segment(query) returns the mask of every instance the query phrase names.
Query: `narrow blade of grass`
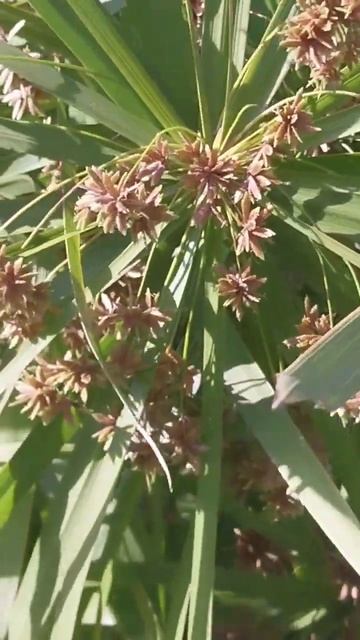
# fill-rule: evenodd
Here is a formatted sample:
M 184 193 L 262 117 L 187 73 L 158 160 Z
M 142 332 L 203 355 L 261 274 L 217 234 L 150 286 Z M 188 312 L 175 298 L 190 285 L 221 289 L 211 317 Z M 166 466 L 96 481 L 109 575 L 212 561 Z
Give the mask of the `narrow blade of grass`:
M 212 613 L 218 509 L 220 486 L 222 442 L 223 390 L 222 355 L 223 325 L 223 311 L 220 305 L 217 290 L 213 280 L 213 260 L 209 260 L 205 274 L 203 375 L 202 390 L 202 435 L 206 451 L 203 458 L 203 470 L 198 482 L 192 558 L 192 569 L 190 590 L 188 640 L 210 640 L 212 636 Z M 210 242 L 219 241 L 212 236 Z M 214 249 L 208 246 L 209 253 Z
M 59 71 L 49 66 L 43 64 L 37 60 L 28 56 L 15 47 L 0 42 L 0 62 L 45 92 L 55 96 L 90 116 L 100 123 L 119 133 L 127 139 L 139 145 L 148 144 L 154 137 L 158 130 L 147 118 L 140 118 L 124 108 L 113 103 L 100 93 L 73 79 L 71 75 L 64 71 Z
M 285 410 L 272 411 L 274 392 L 257 363 L 253 361 L 242 340 L 232 323 L 228 321 L 226 328 L 226 361 L 225 382 L 236 403 L 239 412 L 276 466 L 289 487 L 288 491 L 303 504 L 323 531 L 357 573 L 360 575 L 360 524 L 328 474 L 300 432 L 295 426 Z
M 276 405 L 308 400 L 325 407 L 331 412 L 344 405 L 347 400 L 358 392 L 360 387 L 360 374 L 358 365 L 360 356 L 359 330 L 360 326 L 360 307 L 340 322 L 318 342 L 301 356 L 282 373 L 278 377 L 276 387 Z
M 1 610 L 0 627 L 0 640 L 6 640 L 9 619 L 12 607 L 21 578 L 21 574 L 25 555 L 32 505 L 32 496 L 26 496 L 16 507 L 6 526 L 0 530 L 0 547 L 1 551 L 0 574 L 0 606 Z
M 97 443 L 91 438 L 91 432 L 87 427 L 82 433 L 64 476 L 52 501 L 50 512 L 42 530 L 40 538 L 34 549 L 22 582 L 11 616 L 9 628 L 9 640 L 72 640 L 73 632 L 79 603 L 90 561 L 93 547 L 111 497 L 113 488 L 124 461 L 125 442 L 120 449 L 118 436 L 113 442 L 108 454 L 97 460 L 93 459 L 98 447 Z
M 0 529 L 5 525 L 19 501 L 27 494 L 54 457 L 60 450 L 63 444 L 72 438 L 76 430 L 75 426 L 56 420 L 50 430 L 44 431 L 43 425 L 36 425 L 8 463 L 1 468 L 0 475 Z
M 117 69 L 80 20 L 68 2 L 55 3 L 50 0 L 31 0 L 30 4 L 50 27 L 54 32 L 58 34 L 67 46 L 84 66 L 84 68 L 91 71 L 95 79 L 110 99 L 122 108 L 142 117 L 148 117 L 151 121 L 151 116 L 131 87 L 119 73 Z
M 150 111 L 164 128 L 172 128 L 182 124 L 170 105 L 127 46 L 116 29 L 112 20 L 95 0 L 79 0 L 75 3 L 70 0 L 65 0 L 66 4 L 70 6 L 86 28 L 119 71 Z

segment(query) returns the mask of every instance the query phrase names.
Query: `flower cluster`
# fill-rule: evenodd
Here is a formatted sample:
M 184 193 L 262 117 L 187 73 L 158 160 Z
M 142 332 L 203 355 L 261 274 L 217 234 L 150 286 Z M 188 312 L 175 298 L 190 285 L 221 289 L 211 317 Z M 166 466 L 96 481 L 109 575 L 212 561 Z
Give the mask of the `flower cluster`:
M 339 79 L 341 70 L 344 65 L 350 65 L 358 61 L 360 50 L 360 8 L 358 0 L 297 0 L 298 13 L 288 21 L 284 29 L 282 43 L 292 54 L 297 67 L 304 64 L 310 68 L 312 82 L 323 87 Z
M 242 530 L 238 528 L 234 529 L 235 539 L 235 552 L 237 563 L 242 570 L 251 568 L 265 575 L 279 575 L 291 571 L 292 567 L 290 555 L 286 552 L 279 548 L 267 538 L 254 530 Z
M 296 97 L 274 110 L 276 115 L 268 130 L 268 138 L 272 145 L 276 149 L 285 142 L 290 147 L 296 149 L 301 142 L 303 134 L 310 134 L 320 130 L 320 129 L 314 126 L 311 115 L 303 109 L 302 90 L 297 93 Z
M 22 411 L 29 414 L 30 419 L 38 418 L 46 425 L 59 415 L 71 419 L 71 406 L 90 412 L 101 427 L 94 435 L 106 448 L 110 445 L 122 408 L 104 411 L 105 398 L 96 399 L 96 390 L 104 387 L 106 380 L 102 369 L 90 351 L 79 319 L 74 319 L 63 331 L 54 356 L 50 350 L 28 369 L 17 386 L 17 395 L 13 404 L 23 405 Z M 91 310 L 99 339 L 104 338 L 109 345 L 104 359 L 112 377 L 122 384 L 147 368 L 144 358 L 144 345 L 156 339 L 170 317 L 157 306 L 157 297 L 147 290 L 142 294 L 140 290 L 144 270 L 136 265 L 125 276 L 96 298 Z M 149 434 L 162 450 L 168 463 L 186 470 L 199 471 L 201 448 L 196 404 L 194 397 L 198 387 L 198 371 L 185 362 L 176 351 L 168 348 L 159 358 L 151 388 L 146 402 L 144 418 Z M 32 274 L 21 269 L 22 263 L 16 263 L 16 287 L 9 286 L 1 288 L 1 270 L 0 275 L 0 287 L 4 309 L 13 309 L 14 305 L 26 309 L 33 298 L 37 300 L 38 291 L 32 283 Z M 135 433 L 127 456 L 134 466 L 151 471 L 159 471 L 157 461 L 151 448 L 139 434 Z
M 331 329 L 331 325 L 329 315 L 320 313 L 317 305 L 312 305 L 308 296 L 306 296 L 304 303 L 304 315 L 300 323 L 296 327 L 298 335 L 284 341 L 285 346 L 289 348 L 294 347 L 302 351 L 306 350 L 314 344 Z
M 44 282 L 38 282 L 36 272 L 19 258 L 14 261 L 6 257 L 6 248 L 3 244 L 0 248 L 0 315 L 1 329 L 0 338 L 7 341 L 10 347 L 14 347 L 22 339 L 34 339 L 42 331 L 45 315 L 49 309 L 48 294 L 48 285 Z
M 41 92 L 24 79 L 3 65 L 0 65 L 0 85 L 2 92 L 0 102 L 9 106 L 12 110 L 12 119 L 19 120 L 27 113 L 33 116 L 38 116 L 43 115 L 39 106 L 39 100 L 41 97 Z M 7 34 L 0 26 L 0 42 L 8 44 L 13 44 L 14 39 L 24 25 L 24 20 L 18 22 Z M 35 52 L 31 52 L 27 47 L 23 47 L 23 51 L 33 58 L 39 58 L 40 54 Z
M 173 216 L 167 205 L 163 202 L 163 186 L 160 182 L 165 171 L 168 152 L 165 142 L 161 142 L 153 148 L 149 152 L 138 165 L 129 170 L 122 168 L 115 171 L 108 171 L 93 167 L 88 169 L 88 176 L 81 187 L 85 193 L 79 198 L 75 206 L 75 219 L 79 229 L 84 229 L 87 225 L 94 223 L 103 229 L 104 233 L 111 233 L 118 232 L 124 236 L 130 231 L 135 238 L 142 234 L 154 239 L 156 238 L 156 227 L 162 222 L 170 220 Z
M 273 463 L 255 440 L 250 439 L 227 443 L 224 450 L 225 466 L 229 475 L 227 479 L 228 483 L 236 497 L 244 501 L 254 499 L 263 503 L 263 507 L 267 509 L 274 519 L 280 517 L 293 517 L 303 512 L 302 504 L 287 493 L 287 486 Z
M 33 368 L 32 372 L 26 372 L 23 378 L 16 386 L 18 394 L 12 405 L 24 405 L 21 412 L 28 412 L 30 419 L 40 418 L 45 425 L 50 423 L 55 418 L 60 415 L 70 418 L 71 402 L 53 386 L 47 379 L 46 369 L 40 364 Z
M 219 295 L 224 298 L 224 306 L 230 307 L 235 313 L 238 320 L 241 320 L 246 307 L 250 307 L 260 301 L 258 290 L 266 280 L 265 278 L 259 278 L 251 273 L 249 265 L 240 272 L 234 267 L 229 270 L 220 267 L 222 274 L 218 281 L 218 287 Z
M 198 472 L 201 467 L 201 456 L 203 449 L 200 440 L 199 422 L 194 411 L 194 395 L 197 389 L 196 380 L 199 374 L 195 368 L 186 364 L 176 351 L 168 348 L 160 358 L 155 370 L 154 380 L 145 405 L 144 417 L 148 434 L 160 449 L 167 463 L 186 472 Z M 139 432 L 134 432 L 126 458 L 130 461 L 132 466 L 148 473 L 161 473 L 161 467 L 152 449 Z M 98 441 L 108 448 L 114 435 L 120 417 L 119 412 L 108 412 L 107 414 L 99 413 L 92 414 L 96 421 L 101 425 L 101 429 L 94 434 Z M 138 370 L 143 364 L 140 358 Z

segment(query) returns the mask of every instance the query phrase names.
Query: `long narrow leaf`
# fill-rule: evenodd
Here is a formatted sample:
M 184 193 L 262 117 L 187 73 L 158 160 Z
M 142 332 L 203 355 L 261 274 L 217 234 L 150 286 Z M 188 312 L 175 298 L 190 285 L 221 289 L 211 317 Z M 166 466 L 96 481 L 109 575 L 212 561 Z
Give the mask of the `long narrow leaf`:
M 0 148 L 12 150 L 18 153 L 31 153 L 45 158 L 70 162 L 82 165 L 101 164 L 115 156 L 122 150 L 117 144 L 95 135 L 74 129 L 54 125 L 31 122 L 21 122 L 0 118 Z
M 31 4 L 37 12 L 44 20 L 61 38 L 67 46 L 84 66 L 93 73 L 93 77 L 112 100 L 123 109 L 138 116 L 152 118 L 136 94 L 120 74 L 109 58 L 84 26 L 68 3 L 55 3 L 50 0 L 31 0 Z
M 115 28 L 111 19 L 95 0 L 79 0 L 75 3 L 70 0 L 65 0 L 66 4 L 72 7 L 74 11 L 88 30 L 122 75 L 140 97 L 143 102 L 164 128 L 171 128 L 182 124 L 165 98 L 131 52 Z
M 278 377 L 276 388 L 276 405 L 306 400 L 310 400 L 333 411 L 344 405 L 345 401 L 357 393 L 360 388 L 360 376 L 358 364 L 360 355 L 359 329 L 360 325 L 360 307 L 338 324 L 316 344 L 299 358 Z
M 0 529 L 8 520 L 17 504 L 24 498 L 52 460 L 59 452 L 63 444 L 72 438 L 76 428 L 59 420 L 52 425 L 51 430 L 45 431 L 43 425 L 37 425 L 30 433 L 7 464 L 3 466 L 0 472 Z
M 360 576 L 360 525 L 350 508 L 301 434 L 294 425 L 284 409 L 275 411 L 271 409 L 274 392 L 258 365 L 253 361 L 240 337 L 229 321 L 226 332 L 227 345 L 226 350 L 226 366 L 225 381 L 237 405 L 238 410 L 260 443 L 276 465 L 280 473 L 288 485 L 290 494 L 299 499 L 328 537 Z
M 0 42 L 0 63 L 4 63 L 9 68 L 45 92 L 55 96 L 70 104 L 126 138 L 137 144 L 148 144 L 157 132 L 156 127 L 145 118 L 140 118 L 129 111 L 111 102 L 101 94 L 75 80 L 66 72 L 57 70 L 35 59 L 30 58 L 15 47 Z
M 247 62 L 234 86 L 230 99 L 227 122 L 232 129 L 234 133 L 240 130 L 259 114 L 271 98 L 278 81 L 286 64 L 287 56 L 286 49 L 279 47 L 279 40 L 278 29 L 288 16 L 294 0 L 280 0 L 278 7 L 259 45 L 251 57 Z M 244 110 L 248 106 L 252 107 Z
M 16 507 L 5 527 L 0 530 L 0 606 L 1 610 L 0 625 L 0 640 L 6 640 L 9 620 L 12 607 L 21 578 L 21 573 L 25 555 L 32 505 L 32 496 L 26 496 Z
M 99 460 L 92 460 L 97 446 L 87 428 L 82 434 L 65 475 L 52 502 L 52 507 L 38 543 L 35 547 L 17 597 L 11 617 L 9 629 L 9 640 L 72 640 L 73 632 L 79 603 L 91 557 L 92 550 L 108 505 L 114 485 L 123 464 L 124 454 L 118 455 L 119 445 L 116 438 L 109 453 Z
M 206 452 L 203 459 L 204 468 L 198 482 L 192 558 L 192 569 L 190 590 L 188 640 L 196 640 L 200 638 L 210 640 L 212 636 L 212 613 L 218 512 L 220 485 L 222 446 L 223 387 L 222 356 L 223 324 L 223 310 L 219 304 L 218 293 L 212 279 L 212 262 L 209 263 L 205 276 L 204 341 L 204 352 L 203 356 L 204 374 L 202 389 L 202 431 Z

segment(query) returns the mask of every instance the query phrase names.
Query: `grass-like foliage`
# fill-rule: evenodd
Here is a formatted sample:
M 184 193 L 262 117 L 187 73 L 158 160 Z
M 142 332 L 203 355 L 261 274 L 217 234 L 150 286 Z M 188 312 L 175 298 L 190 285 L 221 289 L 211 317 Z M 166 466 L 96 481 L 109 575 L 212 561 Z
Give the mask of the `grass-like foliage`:
M 360 169 L 360 1 L 354 0 L 2 0 L 0 12 L 0 640 L 335 640 L 358 638 L 360 631 L 360 372 L 359 305 Z

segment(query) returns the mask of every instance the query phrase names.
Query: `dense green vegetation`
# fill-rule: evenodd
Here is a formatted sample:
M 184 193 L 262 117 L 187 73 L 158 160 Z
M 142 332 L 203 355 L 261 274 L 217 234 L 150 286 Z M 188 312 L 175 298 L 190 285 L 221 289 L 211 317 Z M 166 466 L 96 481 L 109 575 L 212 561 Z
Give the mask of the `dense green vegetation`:
M 22 0 L 0 3 L 0 464 L 0 640 L 350 640 L 360 634 L 360 436 L 359 307 L 360 169 L 360 2 L 356 0 Z

